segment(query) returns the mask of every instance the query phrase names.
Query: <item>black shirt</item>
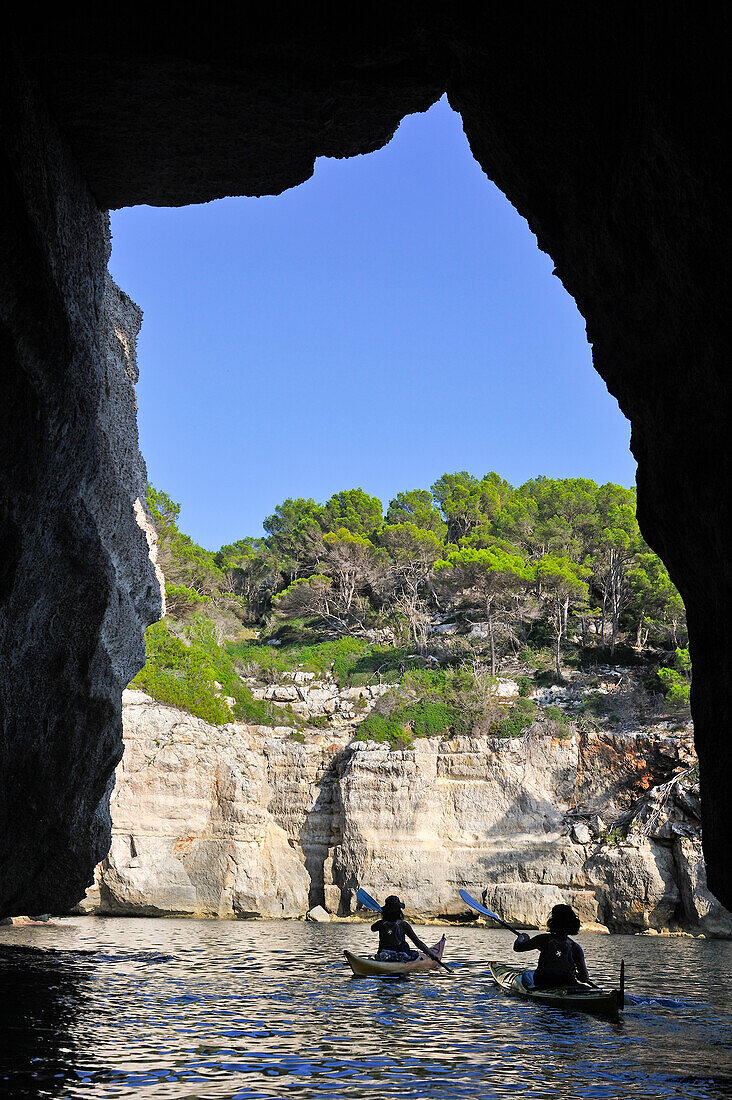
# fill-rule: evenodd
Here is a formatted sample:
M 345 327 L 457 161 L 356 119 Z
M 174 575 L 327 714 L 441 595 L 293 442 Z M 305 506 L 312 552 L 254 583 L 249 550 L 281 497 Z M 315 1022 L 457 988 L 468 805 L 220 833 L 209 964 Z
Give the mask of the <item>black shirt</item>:
M 406 941 L 407 937 L 422 949 L 424 945 L 415 934 L 409 923 L 401 919 L 390 921 L 382 918 L 371 926 L 372 930 L 379 933 L 379 951 L 385 950 L 405 952 L 410 950 Z
M 582 949 L 579 945 L 566 936 L 559 936 L 548 933 L 541 933 L 522 942 L 518 940 L 514 943 L 514 951 L 539 950 L 540 954 L 534 977 L 535 985 L 555 986 L 576 982 L 589 983 L 590 979 L 588 974 Z

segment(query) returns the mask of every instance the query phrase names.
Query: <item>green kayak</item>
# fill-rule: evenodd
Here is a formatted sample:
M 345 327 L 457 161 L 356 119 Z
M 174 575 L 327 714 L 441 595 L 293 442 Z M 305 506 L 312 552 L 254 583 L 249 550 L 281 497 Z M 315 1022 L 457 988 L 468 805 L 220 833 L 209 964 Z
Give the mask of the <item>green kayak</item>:
M 494 980 L 501 990 L 509 995 L 516 996 L 541 1004 L 607 1016 L 616 1017 L 625 1004 L 622 989 L 609 991 L 589 987 L 585 990 L 580 990 L 563 988 L 536 990 L 524 984 L 523 975 L 527 972 L 525 967 L 517 967 L 492 960 L 488 965 Z

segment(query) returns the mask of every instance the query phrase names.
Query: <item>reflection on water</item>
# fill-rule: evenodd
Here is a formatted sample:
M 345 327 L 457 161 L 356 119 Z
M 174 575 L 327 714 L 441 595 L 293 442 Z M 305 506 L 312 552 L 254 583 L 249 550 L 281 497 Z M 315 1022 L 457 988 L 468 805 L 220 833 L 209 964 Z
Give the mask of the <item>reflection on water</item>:
M 353 979 L 342 961 L 343 947 L 366 953 L 374 938 L 364 925 L 88 918 L 65 919 L 55 927 L 0 928 L 0 1091 L 14 1097 L 133 1097 L 178 1100 L 188 1098 L 359 1097 L 567 1097 L 714 1100 L 732 1096 L 731 1019 L 732 943 L 644 937 L 580 936 L 592 975 L 601 983 L 613 983 L 624 956 L 629 989 L 637 999 L 619 1024 L 508 999 L 490 983 L 484 960 L 511 957 L 512 937 L 506 932 L 472 928 L 448 930 L 447 960 L 457 968 L 453 978 L 441 971 L 405 979 Z

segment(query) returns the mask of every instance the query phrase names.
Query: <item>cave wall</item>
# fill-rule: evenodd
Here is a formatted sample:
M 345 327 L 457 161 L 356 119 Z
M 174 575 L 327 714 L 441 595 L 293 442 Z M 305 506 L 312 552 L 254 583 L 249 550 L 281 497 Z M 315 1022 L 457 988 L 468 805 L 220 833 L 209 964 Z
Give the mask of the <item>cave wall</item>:
M 57 793 L 73 789 L 78 777 L 90 775 L 90 805 L 120 752 L 116 690 L 140 660 L 140 627 L 154 614 L 148 569 L 127 509 L 140 474 L 133 474 L 134 418 L 129 401 L 102 384 L 103 272 L 106 246 L 100 209 L 140 203 L 175 206 L 230 194 L 276 194 L 307 179 L 317 156 L 350 156 L 380 147 L 407 113 L 425 109 L 445 91 L 460 114 L 476 159 L 533 228 L 587 322 L 594 363 L 632 424 L 632 449 L 638 461 L 639 519 L 648 542 L 663 556 L 687 604 L 695 679 L 692 696 L 704 807 L 704 843 L 712 891 L 732 906 L 732 868 L 725 853 L 732 840 L 726 793 L 732 783 L 732 744 L 727 736 L 720 692 L 727 668 L 730 571 L 724 535 L 729 511 L 727 444 L 729 260 L 721 227 L 729 223 L 723 148 L 727 141 L 726 43 L 730 16 L 720 9 L 700 17 L 691 5 L 651 3 L 631 9 L 570 3 L 530 11 L 404 4 L 393 12 L 376 6 L 358 21 L 338 14 L 229 12 L 224 21 L 156 26 L 153 19 L 140 36 L 101 11 L 93 23 L 64 14 L 32 24 L 19 18 L 15 38 L 36 97 L 17 59 L 4 72 L 7 271 L 2 285 L 3 349 L 17 388 L 4 460 L 10 482 L 1 542 L 8 562 L 2 573 L 4 749 L 11 779 L 3 796 L 20 828 L 4 833 L 5 859 L 16 866 L 18 836 L 29 826 L 20 811 L 35 786 L 35 752 L 27 755 L 43 719 L 54 737 Z M 32 837 L 74 836 L 78 855 L 98 843 L 83 836 L 92 819 L 38 805 Z M 54 843 L 42 875 L 34 862 L 24 870 L 48 909 L 55 888 L 48 890 L 62 847 Z M 114 615 L 109 611 L 115 589 L 123 594 Z
M 0 341 L 3 383 L 0 410 L 0 915 L 64 910 L 79 898 L 110 843 L 109 780 L 121 754 L 121 690 L 144 659 L 143 628 L 159 615 L 160 593 L 144 532 L 135 516 L 135 500 L 145 497 L 145 469 L 137 447 L 134 344 L 141 314 L 116 288 L 105 271 L 109 250 L 108 218 L 96 205 L 64 138 L 15 58 L 5 57 L 2 69 L 2 151 L 0 155 L 0 240 L 4 257 L 0 290 Z

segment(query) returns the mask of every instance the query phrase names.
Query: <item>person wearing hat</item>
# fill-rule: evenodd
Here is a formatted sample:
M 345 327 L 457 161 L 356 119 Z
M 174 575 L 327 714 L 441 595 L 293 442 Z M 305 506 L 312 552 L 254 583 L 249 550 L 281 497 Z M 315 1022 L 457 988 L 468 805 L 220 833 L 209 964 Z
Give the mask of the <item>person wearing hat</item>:
M 410 924 L 403 919 L 404 905 L 396 895 L 390 895 L 386 899 L 382 908 L 382 917 L 371 926 L 373 931 L 379 933 L 379 945 L 376 959 L 383 961 L 412 961 L 418 957 L 419 952 L 408 948 L 407 939 L 411 940 L 424 953 L 433 958 L 433 953 L 416 935 Z
M 561 987 L 578 987 L 593 985 L 588 974 L 582 948 L 569 938 L 569 934 L 576 934 L 580 928 L 579 917 L 569 905 L 559 904 L 553 907 L 547 923 L 548 932 L 531 937 L 525 933 L 520 933 L 513 946 L 514 951 L 540 950 L 539 959 L 533 975 L 533 986 L 538 989 L 547 989 Z

